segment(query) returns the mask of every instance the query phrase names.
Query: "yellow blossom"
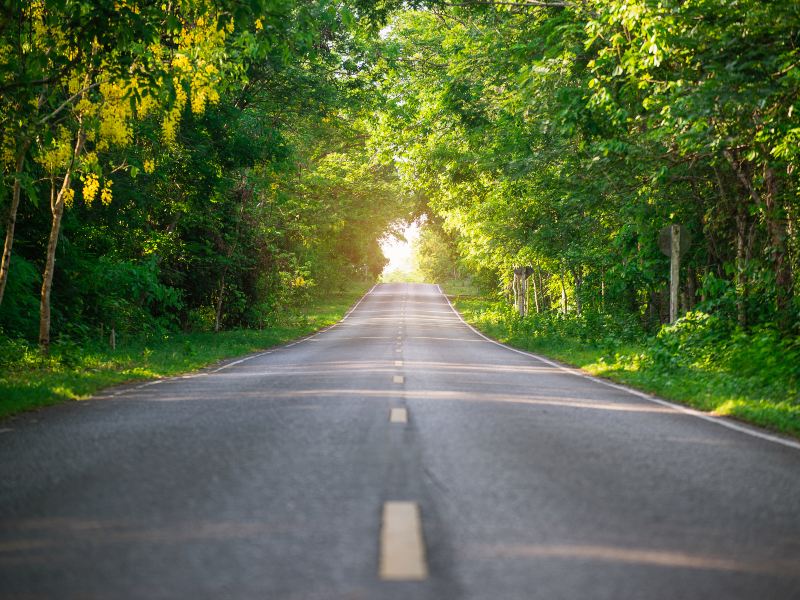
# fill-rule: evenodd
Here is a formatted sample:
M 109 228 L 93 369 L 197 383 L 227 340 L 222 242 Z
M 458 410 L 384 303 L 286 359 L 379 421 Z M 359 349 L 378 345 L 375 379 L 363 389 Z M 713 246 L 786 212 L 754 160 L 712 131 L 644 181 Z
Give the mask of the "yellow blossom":
M 63 194 L 64 204 L 67 208 L 71 208 L 73 206 L 75 191 L 71 188 L 67 188 Z
M 111 187 L 114 181 L 108 180 L 105 185 L 101 192 L 101 201 L 104 206 L 108 206 L 112 200 L 112 192 Z
M 83 193 L 84 201 L 88 207 L 91 205 L 95 198 L 99 189 L 99 181 L 97 175 L 88 172 L 83 179 Z
M 47 172 L 52 173 L 57 172 L 70 162 L 73 150 L 71 133 L 64 127 L 60 126 L 56 135 L 49 145 L 44 147 L 42 152 L 36 158 L 37 162 L 43 165 Z

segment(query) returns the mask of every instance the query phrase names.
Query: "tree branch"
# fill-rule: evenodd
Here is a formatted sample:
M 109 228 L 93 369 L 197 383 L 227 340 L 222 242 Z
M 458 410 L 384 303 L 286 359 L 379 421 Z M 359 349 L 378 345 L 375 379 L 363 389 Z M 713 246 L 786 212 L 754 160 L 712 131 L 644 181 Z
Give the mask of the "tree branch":
M 80 90 L 72 96 L 66 100 L 57 108 L 51 113 L 41 118 L 39 122 L 40 124 L 44 124 L 49 120 L 58 115 L 64 108 L 75 100 L 80 96 L 84 94 L 93 88 L 97 87 L 101 82 L 96 82 Z

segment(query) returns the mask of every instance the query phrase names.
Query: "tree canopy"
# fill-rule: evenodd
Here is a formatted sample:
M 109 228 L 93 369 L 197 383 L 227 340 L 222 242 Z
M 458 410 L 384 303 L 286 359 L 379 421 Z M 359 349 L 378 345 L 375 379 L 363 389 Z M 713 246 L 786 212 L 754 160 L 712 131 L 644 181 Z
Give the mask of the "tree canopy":
M 381 14 L 379 8 L 324 1 L 148 2 L 42 0 L 34 2 L 6 2 L 2 10 L 0 66 L 0 110 L 4 211 L 8 216 L 0 291 L 0 322 L 7 335 L 36 336 L 46 349 L 51 335 L 80 337 L 99 327 L 136 331 L 264 325 L 279 308 L 299 303 L 316 288 L 331 289 L 355 278 L 376 277 L 384 265 L 377 241 L 393 222 L 406 216 L 404 194 L 390 168 L 371 160 L 367 147 L 369 121 L 363 117 L 370 87 L 362 72 L 371 50 L 365 43 Z
M 382 81 L 388 100 L 382 111 L 382 144 L 398 162 L 405 184 L 424 190 L 445 239 L 456 252 L 460 264 L 491 285 L 509 285 L 513 265 L 533 265 L 536 303 L 571 313 L 588 309 L 630 311 L 652 327 L 664 322 L 669 259 L 658 250 L 659 230 L 672 223 L 682 223 L 694 239 L 681 271 L 681 299 L 683 311 L 699 305 L 741 325 L 775 323 L 787 331 L 798 326 L 798 296 L 794 278 L 798 267 L 798 126 L 800 7 L 795 3 L 706 1 L 664 2 L 603 0 L 599 2 L 468 2 L 399 13 L 394 18 L 383 43 L 389 66 Z
M 101 327 L 138 332 L 265 325 L 279 309 L 356 279 L 376 278 L 385 263 L 377 241 L 401 222 L 427 214 L 422 265 L 435 279 L 465 273 L 489 289 L 501 291 L 511 284 L 514 266 L 532 266 L 532 301 L 540 311 L 626 313 L 652 329 L 667 320 L 668 259 L 657 248 L 660 229 L 680 222 L 693 237 L 681 271 L 681 309 L 702 308 L 741 328 L 765 324 L 794 335 L 800 322 L 798 215 L 800 4 L 749 0 L 604 0 L 581 2 L 250 0 L 147 2 L 120 0 L 9 0 L 0 7 L 0 160 L 3 176 L 0 206 L 7 219 L 0 283 L 0 326 L 6 335 L 37 339 L 45 349 L 53 336 L 80 338 Z

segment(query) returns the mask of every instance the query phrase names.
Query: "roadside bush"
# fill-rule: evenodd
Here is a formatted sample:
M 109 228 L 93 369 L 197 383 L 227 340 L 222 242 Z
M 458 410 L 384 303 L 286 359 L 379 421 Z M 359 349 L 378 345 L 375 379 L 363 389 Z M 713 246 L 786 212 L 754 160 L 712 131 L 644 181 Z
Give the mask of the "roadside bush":
M 159 335 L 176 328 L 175 316 L 184 307 L 179 291 L 158 281 L 158 267 L 154 261 L 137 262 L 116 260 L 108 257 L 102 257 L 94 261 L 81 263 L 81 272 L 76 287 L 81 290 L 80 305 L 84 319 L 73 318 L 62 326 L 71 339 L 81 338 L 74 324 L 80 322 L 84 324 L 102 325 L 108 328 L 114 327 L 118 333 L 129 333 L 139 335 Z
M 12 368 L 30 362 L 33 357 L 30 353 L 31 349 L 26 341 L 21 339 L 12 339 L 0 334 L 0 369 Z
M 675 368 L 692 365 L 710 367 L 719 364 L 720 350 L 731 335 L 729 322 L 718 317 L 701 311 L 694 311 L 688 313 L 671 325 L 664 325 L 650 343 L 650 353 L 655 365 L 661 368 Z
M 13 337 L 17 336 L 29 339 L 34 339 L 38 332 L 39 316 L 39 291 L 41 287 L 41 276 L 37 268 L 33 263 L 18 255 L 12 255 L 7 283 L 0 312 L 0 326 L 6 334 Z
M 800 382 L 800 338 L 783 338 L 775 327 L 763 324 L 747 332 L 736 328 L 720 353 L 720 362 L 729 372 L 745 376 L 761 378 L 768 381 L 783 380 L 790 381 L 795 388 Z
M 800 374 L 800 342 L 795 338 L 784 338 L 774 326 L 760 325 L 747 330 L 731 325 L 730 321 L 699 311 L 695 311 L 686 314 L 673 325 L 664 325 L 651 343 L 651 354 L 659 365 L 666 366 L 695 366 L 727 371 L 744 376 L 756 376 L 768 379 L 790 377 L 797 379 Z
M 645 334 L 635 317 L 623 314 L 603 313 L 595 311 L 585 311 L 580 315 L 571 314 L 565 315 L 558 312 L 547 312 L 530 314 L 522 319 L 511 309 L 508 316 L 511 320 L 511 327 L 515 334 L 532 338 L 553 339 L 562 339 L 567 338 L 585 344 L 612 349 L 619 345 L 644 338 Z

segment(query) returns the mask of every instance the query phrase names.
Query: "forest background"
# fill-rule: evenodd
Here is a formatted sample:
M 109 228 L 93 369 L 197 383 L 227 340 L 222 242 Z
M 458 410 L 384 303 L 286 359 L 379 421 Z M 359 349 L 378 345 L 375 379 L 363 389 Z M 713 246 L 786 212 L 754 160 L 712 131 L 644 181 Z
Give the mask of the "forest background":
M 800 259 L 798 208 L 800 4 L 746 0 L 665 0 L 394 2 L 387 0 L 246 0 L 157 2 L 45 0 L 5 1 L 0 14 L 0 120 L 3 184 L 0 206 L 7 217 L 0 283 L 0 360 L 6 373 L 74 368 L 92 347 L 106 347 L 112 330 L 116 346 L 147 350 L 191 332 L 266 330 L 295 319 L 304 306 L 375 279 L 385 264 L 377 241 L 407 221 L 427 215 L 418 250 L 421 271 L 433 281 L 457 280 L 498 301 L 467 299 L 462 306 L 477 322 L 526 347 L 586 352 L 626 373 L 649 373 L 647 382 L 691 381 L 699 405 L 796 433 L 800 432 L 800 300 L 795 282 Z M 658 250 L 658 231 L 671 223 L 682 223 L 693 239 L 681 266 L 681 320 L 668 325 L 669 259 Z M 515 266 L 531 266 L 530 316 L 515 316 L 508 301 Z

